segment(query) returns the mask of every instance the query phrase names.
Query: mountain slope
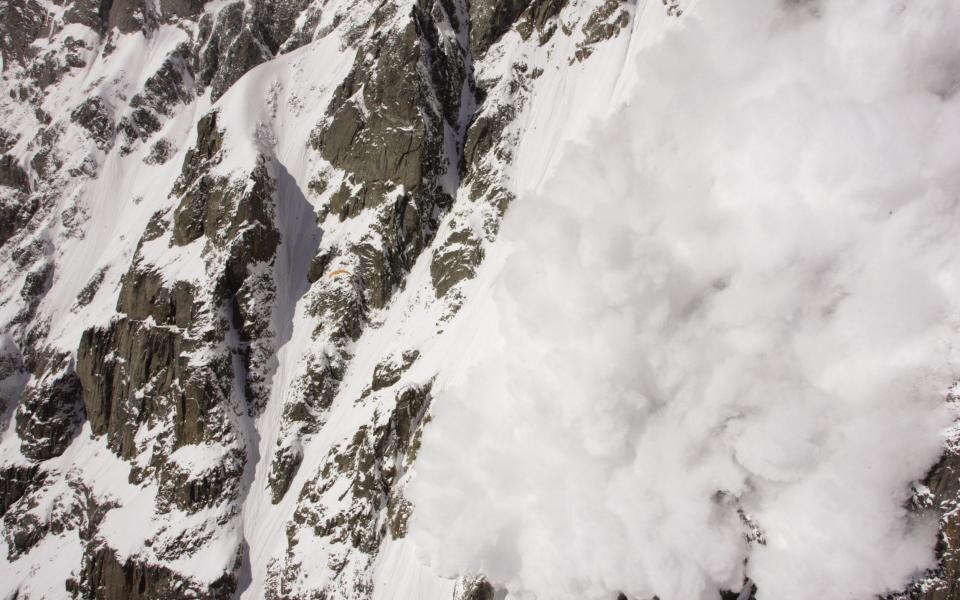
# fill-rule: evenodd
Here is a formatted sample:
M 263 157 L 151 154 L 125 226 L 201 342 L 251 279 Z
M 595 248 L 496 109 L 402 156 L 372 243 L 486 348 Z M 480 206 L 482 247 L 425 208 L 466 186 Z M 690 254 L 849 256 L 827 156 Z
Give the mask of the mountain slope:
M 372 593 L 380 546 L 403 536 L 409 505 L 401 495 L 437 374 L 416 365 L 421 347 L 429 345 L 462 302 L 461 283 L 472 276 L 512 197 L 511 154 L 532 126 L 523 123 L 535 99 L 595 78 L 584 65 L 596 46 L 616 59 L 636 7 L 552 2 L 507 4 L 417 3 L 75 3 L 67 5 L 5 2 L 4 79 L 3 295 L 0 312 L 4 327 L 4 586 L 21 597 L 313 597 L 356 597 Z M 563 111 L 589 105 L 572 90 L 550 102 Z M 454 586 L 420 571 L 447 597 Z M 609 88 L 616 84 L 613 70 L 600 81 Z M 378 586 L 399 593 L 389 579 Z M 537 64 L 563 66 L 556 74 Z
M 956 373 L 956 356 L 941 343 L 956 329 L 953 146 L 956 117 L 956 9 L 936 0 L 900 13 L 873 3 L 766 2 L 717 5 L 597 0 L 182 1 L 2 0 L 0 115 L 0 508 L 3 512 L 0 592 L 16 598 L 383 598 L 483 600 L 499 597 L 715 597 L 719 594 L 868 597 L 910 585 L 911 598 L 950 598 L 955 593 L 956 481 L 944 396 Z M 762 435 L 732 442 L 742 479 L 722 460 L 705 460 L 667 494 L 672 529 L 653 536 L 633 518 L 661 514 L 645 501 L 659 486 L 559 485 L 623 466 L 616 439 L 641 440 L 625 453 L 646 458 L 659 481 L 691 466 L 681 458 L 704 451 L 698 438 L 677 447 L 671 441 L 735 416 L 752 397 L 742 429 Z M 869 509 L 790 510 L 791 492 L 830 493 L 836 487 L 788 485 L 813 479 L 811 454 L 840 452 L 836 438 L 851 439 L 850 453 L 885 465 L 863 480 L 847 459 L 826 463 Z M 808 553 L 775 554 L 801 521 L 814 532 L 890 527 L 845 548 L 863 566 L 837 570 Z M 763 373 L 716 366 L 723 355 L 752 356 L 802 341 L 835 354 L 799 353 L 795 364 L 762 359 Z M 775 316 L 823 299 L 809 290 L 823 291 L 825 320 L 839 310 L 836 329 L 781 327 Z M 646 438 L 638 393 L 664 405 L 660 439 Z M 751 383 L 753 392 L 714 388 L 704 401 L 684 379 Z M 847 212 L 824 201 L 820 219 L 804 212 L 832 181 Z M 876 43 L 887 50 L 867 56 L 890 68 L 857 80 L 859 57 Z M 829 129 L 844 119 L 873 119 L 851 143 Z M 848 59 L 805 66 L 803 49 L 819 45 Z M 933 518 L 942 511 L 942 570 L 932 569 Z M 795 193 L 767 212 L 730 199 L 774 196 Z M 815 126 L 806 139 L 794 130 L 768 135 L 796 114 Z M 892 267 L 912 274 L 881 286 L 868 276 Z M 660 309 L 681 315 L 639 327 L 633 319 Z M 813 379 L 823 394 L 793 394 L 790 382 Z M 844 388 L 821 363 L 857 373 Z M 613 507 L 623 520 L 592 520 L 597 505 Z M 858 327 L 885 332 L 884 322 L 902 323 L 887 336 L 866 337 Z M 880 206 L 898 215 L 886 226 L 873 212 Z M 861 435 L 871 425 L 899 443 Z M 766 398 L 797 397 L 803 411 Z M 804 245 L 794 226 L 827 246 Z M 777 573 L 784 563 L 799 573 L 795 580 Z M 809 91 L 833 80 L 832 94 Z M 611 522 L 635 529 L 623 539 Z

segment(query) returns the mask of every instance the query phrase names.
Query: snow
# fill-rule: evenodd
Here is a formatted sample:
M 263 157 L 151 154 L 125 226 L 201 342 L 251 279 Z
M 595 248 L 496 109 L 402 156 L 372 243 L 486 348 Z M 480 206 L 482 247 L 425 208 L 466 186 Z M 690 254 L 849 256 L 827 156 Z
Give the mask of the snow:
M 453 598 L 455 580 L 439 578 L 417 559 L 415 546 L 407 540 L 400 540 L 389 540 L 381 547 L 376 564 L 372 600 L 448 600 Z
M 169 459 L 182 469 L 194 476 L 200 476 L 223 464 L 224 460 L 230 453 L 232 448 L 228 446 L 211 444 L 202 445 L 198 444 L 182 446 L 170 454 Z
M 652 597 L 672 599 L 716 598 L 718 588 L 739 590 L 745 574 L 757 583 L 761 597 L 791 599 L 834 597 L 864 598 L 902 587 L 911 575 L 932 564 L 935 523 L 909 518 L 903 507 L 911 488 L 938 456 L 951 418 L 942 400 L 958 373 L 958 224 L 960 98 L 955 60 L 960 40 L 960 6 L 937 0 L 894 7 L 884 2 L 783 3 L 738 0 L 687 7 L 679 25 L 663 26 L 655 3 L 640 8 L 623 74 L 606 75 L 619 92 L 611 99 L 596 95 L 586 113 L 603 116 L 549 160 L 522 146 L 515 168 L 522 186 L 463 308 L 442 338 L 458 353 L 445 362 L 408 498 L 415 504 L 410 534 L 425 559 L 444 575 L 484 573 L 516 598 Z M 767 545 L 749 545 L 736 508 L 747 511 L 766 534 Z
M 79 25 L 66 26 L 48 45 L 57 49 L 68 35 L 90 42 L 89 64 L 51 88 L 43 107 L 65 128 L 61 145 L 79 149 L 66 163 L 96 160 L 99 177 L 66 182 L 56 214 L 76 206 L 87 219 L 78 238 L 57 217 L 35 235 L 55 248 L 56 276 L 38 314 L 50 318 L 50 338 L 62 351 L 75 352 L 83 330 L 116 317 L 116 293 L 149 217 L 176 206 L 170 191 L 202 116 L 216 109 L 226 149 L 215 173 L 243 183 L 262 154 L 277 185 L 276 223 L 283 239 L 273 269 L 276 286 L 269 329 L 271 396 L 262 414 L 247 416 L 238 379 L 233 419 L 249 452 L 238 503 L 186 513 L 158 510 L 156 483 L 130 484 L 129 467 L 85 428 L 63 456 L 44 464 L 53 473 L 36 514 L 71 496 L 66 480 L 83 481 L 97 500 L 114 502 L 98 533 L 111 547 L 208 583 L 233 567 L 236 547 L 245 547 L 238 597 L 263 598 L 270 562 L 293 554 L 301 569 L 291 586 L 315 590 L 335 580 L 329 559 L 350 553 L 346 545 L 294 526 L 298 546 L 288 550 L 288 530 L 303 485 L 315 477 L 331 449 L 350 441 L 360 426 L 383 423 L 402 387 L 434 381 L 433 413 L 407 497 L 415 503 L 409 538 L 385 540 L 369 573 L 360 556 L 338 580 L 370 578 L 375 598 L 450 600 L 457 576 L 484 573 L 510 598 L 611 598 L 620 590 L 635 598 L 715 599 L 717 587 L 737 589 L 748 574 L 766 598 L 870 598 L 931 563 L 934 523 L 907 519 L 902 506 L 912 486 L 938 454 L 951 419 L 941 400 L 956 375 L 957 282 L 958 103 L 960 10 L 945 0 L 921 0 L 899 8 L 881 2 L 740 0 L 684 6 L 683 19 L 670 18 L 659 2 L 628 4 L 634 28 L 598 45 L 587 62 L 574 61 L 582 24 L 598 3 L 571 1 L 557 19 L 572 30 L 542 45 L 510 31 L 474 66 L 478 80 L 500 79 L 481 108 L 464 101 L 460 123 L 502 101 L 519 112 L 506 132 L 514 162 L 487 163 L 515 196 L 498 241 L 490 243 L 489 205 L 474 201 L 452 167 L 442 183 L 457 199 L 436 240 L 465 225 L 483 242 L 486 259 L 476 280 L 462 284 L 464 303 L 457 315 L 433 293 L 427 249 L 389 305 L 371 315 L 322 430 L 299 440 L 281 429 L 283 411 L 306 361 L 325 342 L 314 338 L 306 272 L 318 247 L 348 246 L 370 234 L 374 211 L 317 224 L 314 216 L 344 180 L 307 142 L 356 56 L 335 33 L 254 68 L 212 105 L 208 94 L 177 108 L 155 136 L 128 155 L 97 150 L 68 117 L 79 101 L 96 94 L 119 107 L 190 33 L 178 27 L 115 37 L 116 50 L 101 57 L 95 34 Z M 0 563 L 0 587 L 36 597 L 64 597 L 63 576 L 79 565 L 84 545 L 74 532 L 46 538 L 19 561 Z M 203 242 L 173 248 L 167 235 L 142 245 L 143 261 L 172 280 L 209 281 Z M 266 478 L 279 441 L 303 453 L 303 463 L 283 500 L 272 504 Z M 169 458 L 195 476 L 216 467 L 236 446 L 182 446 Z M 392 388 L 364 395 L 376 364 L 413 348 L 421 355 Z M 153 549 L 182 534 L 208 542 L 176 560 L 161 560 Z M 4 464 L 25 464 L 9 411 L 0 451 Z M 319 501 L 331 515 L 350 506 L 346 476 Z M 544 72 L 515 97 L 508 84 L 518 63 Z M 177 150 L 164 165 L 143 164 L 151 143 L 163 137 Z M 736 508 L 743 508 L 764 531 L 766 546 L 749 545 Z M 80 289 L 104 268 L 103 284 L 92 303 L 70 310 Z M 231 339 L 188 356 L 197 365 L 239 342 Z M 365 23 L 377 4 L 361 2 L 348 16 L 354 25 Z M 28 381 L 18 373 L 0 383 L 0 392 L 16 394 Z M 319 172 L 331 182 L 323 195 L 306 191 Z M 32 113 L 7 112 L 3 119 L 33 127 Z M 448 166 L 456 165 L 455 131 L 446 131 Z M 137 443 L 149 448 L 161 430 L 143 427 Z M 20 307 L 18 300 L 0 306 L 0 321 L 8 322 Z M 29 163 L 28 134 L 10 152 Z M 16 297 L 23 279 L 9 274 L 5 297 Z M 342 13 L 332 6 L 322 12 L 321 29 Z M 350 258 L 337 258 L 327 269 L 356 269 Z M 395 25 L 410 13 L 403 0 Z M 342 277 L 316 285 L 348 285 Z

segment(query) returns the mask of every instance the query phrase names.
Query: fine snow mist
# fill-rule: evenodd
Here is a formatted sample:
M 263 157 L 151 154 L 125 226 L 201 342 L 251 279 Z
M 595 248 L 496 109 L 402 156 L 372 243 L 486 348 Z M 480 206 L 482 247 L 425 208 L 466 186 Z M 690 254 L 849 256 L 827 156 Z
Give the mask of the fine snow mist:
M 408 497 L 415 503 L 410 535 L 433 566 L 445 574 L 483 573 L 515 598 L 590 600 L 616 597 L 717 600 L 717 589 L 738 589 L 747 575 L 765 599 L 867 598 L 899 587 L 934 561 L 935 520 L 906 512 L 910 489 L 938 457 L 949 418 L 943 398 L 957 375 L 960 280 L 960 4 L 952 0 L 783 0 L 701 1 L 657 41 L 632 53 L 629 92 L 581 144 L 570 147 L 540 188 L 520 194 L 505 218 L 502 234 L 450 331 L 463 336 L 463 371 L 439 384 Z M 746 541 L 755 534 L 741 511 L 761 530 L 766 544 Z

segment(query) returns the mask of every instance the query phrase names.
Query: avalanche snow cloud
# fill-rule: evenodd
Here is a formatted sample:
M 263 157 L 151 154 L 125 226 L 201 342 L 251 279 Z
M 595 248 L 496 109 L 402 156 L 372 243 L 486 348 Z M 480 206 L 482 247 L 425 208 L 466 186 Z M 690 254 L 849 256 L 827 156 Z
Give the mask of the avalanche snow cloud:
M 782 0 L 702 1 L 662 35 L 636 24 L 625 90 L 585 140 L 570 146 L 540 186 L 521 191 L 468 301 L 452 326 L 464 342 L 463 367 L 440 382 L 409 496 L 416 506 L 410 532 L 426 559 L 444 573 L 482 573 L 520 599 L 600 599 L 622 591 L 632 598 L 717 599 L 717 588 L 738 589 L 745 575 L 756 581 L 761 599 L 867 598 L 898 587 L 933 562 L 934 522 L 904 510 L 913 483 L 936 461 L 950 417 L 943 399 L 957 374 L 960 237 L 960 4 L 952 0 Z M 762 530 L 766 544 L 748 541 L 740 509 Z

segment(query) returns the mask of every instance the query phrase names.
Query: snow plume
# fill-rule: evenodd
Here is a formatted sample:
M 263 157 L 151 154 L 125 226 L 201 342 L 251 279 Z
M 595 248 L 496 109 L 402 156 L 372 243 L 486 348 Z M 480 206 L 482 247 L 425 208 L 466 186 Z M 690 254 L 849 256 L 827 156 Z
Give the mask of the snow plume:
M 586 141 L 571 147 L 538 189 L 520 193 L 467 303 L 447 333 L 460 336 L 464 369 L 440 382 L 409 497 L 415 504 L 410 533 L 427 560 L 443 573 L 483 573 L 515 598 L 608 600 L 620 591 L 635 599 L 716 600 L 719 589 L 737 589 L 748 575 L 764 599 L 868 598 L 899 587 L 933 561 L 934 519 L 911 516 L 904 508 L 912 481 L 921 478 L 938 456 L 948 418 L 943 397 L 959 371 L 955 341 L 960 315 L 960 7 L 954 0 L 815 0 L 701 2 L 658 40 L 632 53 L 629 91 Z M 762 530 L 766 544 L 750 542 L 741 510 Z

